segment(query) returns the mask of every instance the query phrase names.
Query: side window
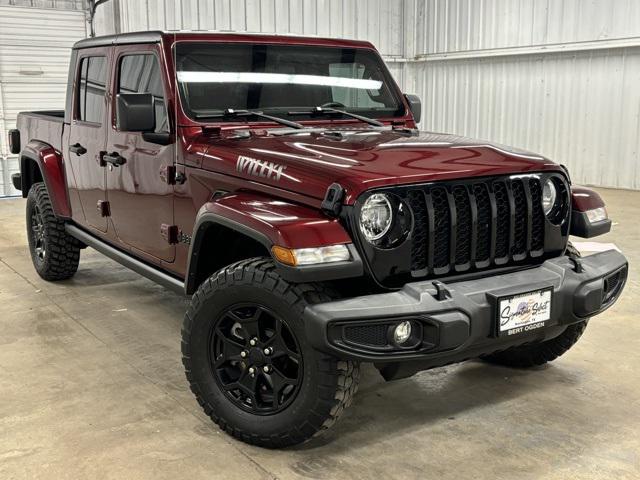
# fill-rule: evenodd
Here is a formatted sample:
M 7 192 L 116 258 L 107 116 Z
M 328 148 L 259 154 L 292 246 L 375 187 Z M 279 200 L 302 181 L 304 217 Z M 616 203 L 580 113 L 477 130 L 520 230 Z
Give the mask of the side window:
M 137 54 L 135 55 L 128 55 L 121 58 L 120 63 L 118 88 L 117 93 L 149 93 L 153 95 L 155 105 L 156 127 L 155 132 L 169 132 L 166 107 L 159 65 L 157 57 L 151 54 Z
M 86 57 L 81 59 L 80 70 L 80 81 L 77 102 L 77 113 L 76 118 L 82 121 L 102 124 L 104 111 L 107 73 L 107 63 L 105 57 Z

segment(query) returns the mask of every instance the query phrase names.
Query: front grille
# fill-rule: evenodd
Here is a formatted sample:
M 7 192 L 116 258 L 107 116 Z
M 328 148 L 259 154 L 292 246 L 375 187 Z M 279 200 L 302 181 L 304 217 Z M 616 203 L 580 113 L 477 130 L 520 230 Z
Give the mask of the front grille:
M 414 225 L 411 248 L 411 269 L 414 276 L 435 275 L 465 271 L 472 268 L 484 268 L 494 265 L 500 265 L 544 255 L 545 219 L 541 204 L 542 187 L 540 179 L 536 175 L 510 178 L 494 178 L 462 183 L 446 183 L 407 187 L 401 195 L 414 214 Z

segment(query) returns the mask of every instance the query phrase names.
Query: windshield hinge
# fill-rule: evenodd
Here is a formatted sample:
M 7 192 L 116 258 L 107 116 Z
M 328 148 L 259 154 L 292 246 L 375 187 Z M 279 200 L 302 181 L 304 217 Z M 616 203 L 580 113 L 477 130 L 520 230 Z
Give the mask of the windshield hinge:
M 160 176 L 163 181 L 169 185 L 179 185 L 183 184 L 186 180 L 186 176 L 182 172 L 178 172 L 176 165 L 168 165 L 161 169 Z

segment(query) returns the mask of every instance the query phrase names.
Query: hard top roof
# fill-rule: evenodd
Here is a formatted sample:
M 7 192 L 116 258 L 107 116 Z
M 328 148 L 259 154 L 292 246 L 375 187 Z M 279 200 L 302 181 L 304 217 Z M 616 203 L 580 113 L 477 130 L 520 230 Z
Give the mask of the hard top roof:
M 215 40 L 223 40 L 254 41 L 258 43 L 268 43 L 275 40 L 279 43 L 285 43 L 288 38 L 295 44 L 329 44 L 337 46 L 358 47 L 372 47 L 371 42 L 348 39 L 328 38 L 315 36 L 288 34 L 236 32 L 232 31 L 216 31 L 192 30 L 190 31 L 143 31 L 87 38 L 74 43 L 73 49 L 78 49 L 105 46 L 122 45 L 142 43 L 159 43 L 164 39 L 170 41 L 174 35 L 176 40 L 197 40 L 204 41 L 208 39 Z

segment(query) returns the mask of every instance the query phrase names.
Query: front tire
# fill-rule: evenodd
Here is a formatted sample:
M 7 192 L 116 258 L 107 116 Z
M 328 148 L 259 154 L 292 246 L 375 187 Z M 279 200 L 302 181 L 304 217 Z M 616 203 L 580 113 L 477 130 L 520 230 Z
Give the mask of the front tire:
M 46 188 L 42 181 L 32 185 L 28 193 L 26 211 L 27 234 L 30 253 L 35 270 L 44 280 L 55 281 L 69 279 L 75 274 L 78 268 L 80 256 L 80 245 L 78 241 L 66 233 L 64 222 L 56 217 Z
M 326 289 L 320 284 L 290 284 L 278 275 L 272 260 L 260 258 L 236 263 L 216 273 L 203 283 L 194 295 L 185 317 L 182 333 L 183 363 L 191 389 L 205 412 L 222 430 L 244 442 L 268 448 L 279 448 L 301 443 L 331 426 L 351 402 L 358 385 L 359 365 L 353 362 L 342 361 L 313 349 L 306 340 L 302 314 L 306 305 L 331 300 Z

